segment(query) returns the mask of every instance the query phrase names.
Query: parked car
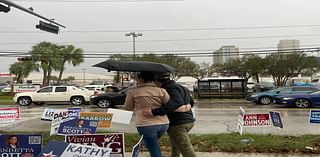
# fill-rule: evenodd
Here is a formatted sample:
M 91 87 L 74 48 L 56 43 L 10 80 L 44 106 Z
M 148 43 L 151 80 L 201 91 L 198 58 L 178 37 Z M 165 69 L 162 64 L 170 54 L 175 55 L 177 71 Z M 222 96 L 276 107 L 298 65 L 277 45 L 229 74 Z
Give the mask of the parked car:
M 320 91 L 315 91 L 317 92 L 314 92 L 306 94 L 295 94 L 282 96 L 278 96 L 274 99 L 276 99 L 278 104 L 285 104 L 289 107 L 307 108 L 309 107 L 318 106 L 320 105 Z
M 309 93 L 320 90 L 319 89 L 319 88 L 312 86 L 292 86 L 288 87 L 281 87 L 276 89 L 270 90 L 264 92 L 260 92 L 254 93 L 248 96 L 247 99 L 248 100 L 253 102 L 257 104 L 260 104 L 267 105 L 275 101 L 275 97 L 277 96 L 284 95 L 292 94 L 305 93 Z
M 32 103 L 37 104 L 50 103 L 54 103 L 69 102 L 73 105 L 81 105 L 87 103 L 85 102 L 89 103 L 90 99 L 90 96 L 93 95 L 93 92 L 85 89 L 81 89 L 77 87 L 73 86 L 48 86 L 40 89 L 34 92 L 28 92 L 16 93 L 14 97 L 13 96 L 13 101 L 17 103 L 22 106 L 26 106 L 31 104 Z
M 0 83 L 0 91 L 1 93 L 3 89 L 9 89 L 9 87 L 11 91 L 11 87 L 10 84 L 6 83 Z
M 273 83 L 269 82 L 262 82 L 260 83 L 255 83 L 253 87 L 253 92 L 262 92 L 274 89 L 275 87 Z
M 103 93 L 96 95 L 92 95 L 90 98 L 90 100 L 91 104 L 96 105 L 101 108 L 113 108 L 117 106 L 118 105 L 123 105 L 125 101 L 125 99 L 129 89 L 133 88 L 134 87 L 130 87 L 121 90 L 117 92 L 113 92 Z

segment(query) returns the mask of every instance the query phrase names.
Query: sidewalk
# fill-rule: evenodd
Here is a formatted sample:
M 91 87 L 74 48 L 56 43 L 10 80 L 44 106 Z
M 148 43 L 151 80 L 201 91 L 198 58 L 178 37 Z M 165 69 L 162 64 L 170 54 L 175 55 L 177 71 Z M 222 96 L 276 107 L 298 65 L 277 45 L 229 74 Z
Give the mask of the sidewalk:
M 197 152 L 196 151 L 197 157 L 315 157 L 320 155 L 318 154 L 288 154 L 270 153 L 234 153 L 216 152 Z M 146 152 L 141 152 L 139 155 L 139 157 L 149 157 L 149 154 Z M 126 157 L 130 157 L 131 156 L 131 152 L 126 152 Z M 165 157 L 169 157 L 168 153 L 167 153 L 163 155 L 165 155 Z

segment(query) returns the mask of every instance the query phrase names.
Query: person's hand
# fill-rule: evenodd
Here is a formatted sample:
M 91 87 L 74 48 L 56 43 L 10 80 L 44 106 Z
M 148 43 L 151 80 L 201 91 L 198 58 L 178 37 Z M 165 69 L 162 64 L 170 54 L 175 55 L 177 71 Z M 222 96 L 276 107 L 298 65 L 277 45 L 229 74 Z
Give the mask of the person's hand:
M 192 106 L 189 104 L 185 104 L 187 105 L 183 105 L 179 107 L 179 108 L 174 111 L 176 112 L 186 112 L 190 111 Z
M 142 111 L 142 114 L 147 117 L 152 117 L 153 115 L 151 109 L 146 109 Z

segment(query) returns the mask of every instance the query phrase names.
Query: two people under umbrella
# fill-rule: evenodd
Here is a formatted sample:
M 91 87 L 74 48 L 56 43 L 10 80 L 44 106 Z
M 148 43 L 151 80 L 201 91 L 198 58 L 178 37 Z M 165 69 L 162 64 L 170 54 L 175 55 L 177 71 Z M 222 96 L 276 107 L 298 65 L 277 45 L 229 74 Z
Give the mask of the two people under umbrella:
M 179 157 L 181 153 L 185 157 L 195 157 L 193 147 L 189 138 L 188 133 L 193 127 L 195 119 L 191 110 L 193 104 L 193 100 L 186 88 L 176 83 L 172 80 L 170 80 L 170 76 L 166 73 L 160 73 L 156 74 L 152 72 L 141 72 L 138 76 L 137 88 L 132 89 L 128 92 L 125 103 L 125 109 L 137 112 L 136 113 L 136 126 L 139 134 L 144 135 L 143 141 L 145 146 L 149 151 L 151 157 L 162 157 L 161 150 L 157 140 L 167 131 L 170 140 L 171 148 L 171 157 Z

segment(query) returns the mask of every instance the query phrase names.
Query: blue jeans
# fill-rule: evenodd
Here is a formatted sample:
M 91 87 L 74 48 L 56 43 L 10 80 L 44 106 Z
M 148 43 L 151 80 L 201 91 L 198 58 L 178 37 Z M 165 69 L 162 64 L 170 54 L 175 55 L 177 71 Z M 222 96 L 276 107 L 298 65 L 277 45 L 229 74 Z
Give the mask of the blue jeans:
M 156 125 L 140 127 L 137 127 L 139 134 L 144 136 L 143 141 L 143 142 L 145 146 L 149 151 L 151 157 L 163 157 L 161 151 L 160 146 L 158 142 L 158 140 L 167 130 L 169 126 L 169 124 L 163 124 L 161 125 Z

